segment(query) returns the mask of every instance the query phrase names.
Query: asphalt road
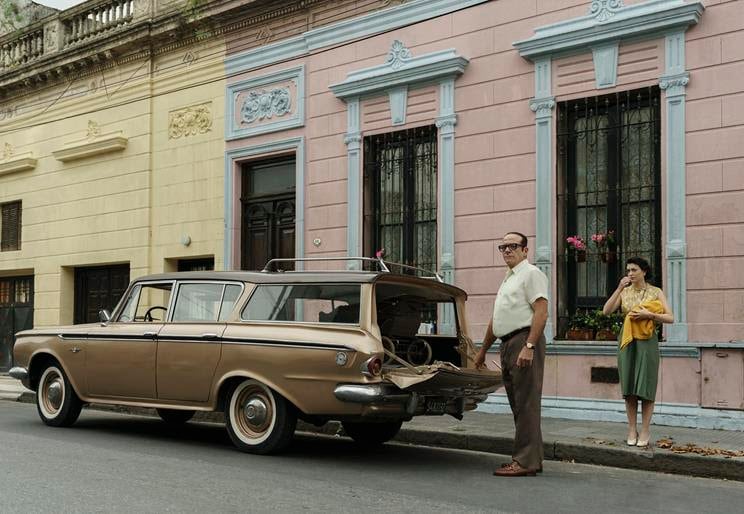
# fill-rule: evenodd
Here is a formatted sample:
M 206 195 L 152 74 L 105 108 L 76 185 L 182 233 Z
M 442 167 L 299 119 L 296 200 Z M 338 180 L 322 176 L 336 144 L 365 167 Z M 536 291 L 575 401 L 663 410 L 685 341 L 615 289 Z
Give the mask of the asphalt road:
M 496 478 L 490 472 L 504 459 L 488 454 L 389 444 L 375 452 L 363 452 L 344 438 L 297 436 L 287 452 L 278 456 L 251 456 L 234 450 L 222 425 L 191 423 L 180 429 L 172 429 L 156 419 L 84 410 L 77 424 L 66 429 L 44 427 L 33 405 L 0 401 L 0 513 L 66 512 L 412 512 L 496 512 L 647 513 L 651 512 L 728 513 L 740 511 L 744 498 L 744 486 L 740 483 L 547 461 L 544 474 L 535 478 Z

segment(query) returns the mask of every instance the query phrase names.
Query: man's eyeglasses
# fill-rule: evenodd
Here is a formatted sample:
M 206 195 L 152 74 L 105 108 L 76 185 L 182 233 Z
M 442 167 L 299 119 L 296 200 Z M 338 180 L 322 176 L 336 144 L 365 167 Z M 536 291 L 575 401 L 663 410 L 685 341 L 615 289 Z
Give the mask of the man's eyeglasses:
M 524 245 L 516 243 L 511 243 L 507 244 L 504 244 L 498 245 L 498 250 L 502 253 L 503 253 L 508 249 L 513 252 L 515 251 L 519 248 L 523 248 L 525 246 Z

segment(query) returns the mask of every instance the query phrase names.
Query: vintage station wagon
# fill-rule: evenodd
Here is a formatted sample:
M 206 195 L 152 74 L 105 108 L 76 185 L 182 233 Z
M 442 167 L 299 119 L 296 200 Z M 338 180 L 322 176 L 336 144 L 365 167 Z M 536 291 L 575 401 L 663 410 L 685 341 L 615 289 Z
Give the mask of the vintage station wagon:
M 67 427 L 76 421 L 84 403 L 114 404 L 155 408 L 166 423 L 184 423 L 197 411 L 224 411 L 228 433 L 239 450 L 265 454 L 284 448 L 292 438 L 298 418 L 317 424 L 340 419 L 347 434 L 361 444 L 380 444 L 394 437 L 403 423 L 414 416 L 450 414 L 458 419 L 502 384 L 500 372 L 472 368 L 475 352 L 464 322 L 466 293 L 433 275 L 425 277 L 407 267 L 361 258 L 344 260 L 359 270 L 274 271 L 284 260 L 271 261 L 263 272 L 188 272 L 146 276 L 133 280 L 113 313 L 102 312 L 102 323 L 30 330 L 17 333 L 14 349 L 15 366 L 9 373 L 36 392 L 38 412 L 44 424 Z M 450 334 L 440 334 L 435 322 L 447 309 L 452 320 Z M 292 265 L 311 267 L 328 264 L 322 259 L 294 259 Z

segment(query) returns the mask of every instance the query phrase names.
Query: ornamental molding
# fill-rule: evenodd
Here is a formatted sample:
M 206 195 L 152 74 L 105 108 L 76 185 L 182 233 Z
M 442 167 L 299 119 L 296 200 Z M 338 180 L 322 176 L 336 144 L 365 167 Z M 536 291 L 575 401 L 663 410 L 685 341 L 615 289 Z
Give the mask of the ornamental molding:
M 620 9 L 624 7 L 622 0 L 593 0 L 589 11 L 589 15 L 594 17 L 601 23 L 605 22 L 612 18 Z
M 532 61 L 544 56 L 568 55 L 582 52 L 590 48 L 629 39 L 638 40 L 662 37 L 673 31 L 683 31 L 699 22 L 705 8 L 700 0 L 685 4 L 685 0 L 654 0 L 625 6 L 618 0 L 594 0 L 587 15 L 536 28 L 534 37 L 513 44 L 518 50 L 521 56 Z
M 455 48 L 435 52 L 416 57 L 411 56 L 409 51 L 401 42 L 396 40 L 393 44 L 384 64 L 350 72 L 343 82 L 329 86 L 332 92 L 339 98 L 344 100 L 356 97 L 375 96 L 397 88 L 440 81 L 449 78 L 455 78 L 463 73 L 469 62 L 467 58 L 457 55 Z
M 61 148 L 52 152 L 52 154 L 58 161 L 67 162 L 112 152 L 121 151 L 127 147 L 128 142 L 128 138 L 124 137 L 121 131 L 106 133 L 101 133 L 100 127 L 95 121 L 89 120 L 85 136 L 79 140 L 73 141 L 66 144 Z
M 0 160 L 0 175 L 2 175 L 34 169 L 36 166 L 37 160 L 33 156 L 31 152 L 16 155 L 13 146 L 9 143 L 6 142 L 3 146 L 2 153 L 2 160 Z
M 536 113 L 537 117 L 550 116 L 552 113 L 552 111 L 556 104 L 554 96 L 549 98 L 535 99 L 531 100 L 529 105 L 531 110 Z
M 212 128 L 212 118 L 211 101 L 204 104 L 193 106 L 170 112 L 169 114 L 168 135 L 169 139 L 175 139 L 203 134 L 210 132 Z
M 669 76 L 665 76 L 661 77 L 659 84 L 660 89 L 665 90 L 668 97 L 684 94 L 685 89 L 689 82 L 689 73 L 685 72 L 685 73 Z
M 289 59 L 303 56 L 316 49 L 342 44 L 368 36 L 385 33 L 398 28 L 408 26 L 484 3 L 489 0 L 410 0 L 403 3 L 361 16 L 327 25 L 305 32 L 298 36 L 229 56 L 225 58 L 226 72 L 230 74 L 242 72 Z
M 231 140 L 300 127 L 305 123 L 305 69 L 303 65 L 251 78 L 228 85 L 226 93 L 226 139 Z
M 393 70 L 397 70 L 404 66 L 412 57 L 411 51 L 399 40 L 395 40 L 392 45 L 388 53 L 386 62 Z
M 435 124 L 438 129 L 453 129 L 457 123 L 457 114 L 450 114 L 448 115 L 440 116 L 435 119 Z
M 290 112 L 292 104 L 290 91 L 288 87 L 282 87 L 269 90 L 258 90 L 250 91 L 243 100 L 240 109 L 242 123 L 250 124 L 254 122 L 284 116 Z

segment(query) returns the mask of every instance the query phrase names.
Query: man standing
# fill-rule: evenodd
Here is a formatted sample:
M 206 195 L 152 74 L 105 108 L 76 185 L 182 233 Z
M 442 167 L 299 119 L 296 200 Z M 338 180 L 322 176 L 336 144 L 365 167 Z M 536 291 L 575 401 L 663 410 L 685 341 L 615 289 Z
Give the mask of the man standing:
M 526 236 L 517 232 L 508 232 L 498 247 L 508 268 L 506 275 L 498 291 L 491 320 L 475 362 L 476 367 L 483 367 L 487 351 L 497 338 L 501 339 L 500 355 L 504 384 L 515 422 L 515 435 L 512 462 L 504 465 L 493 473 L 498 476 L 532 476 L 542 471 L 543 447 L 540 422 L 541 414 L 541 400 L 545 353 L 545 339 L 543 333 L 548 315 L 548 279 L 539 269 L 527 261 L 528 249 Z

